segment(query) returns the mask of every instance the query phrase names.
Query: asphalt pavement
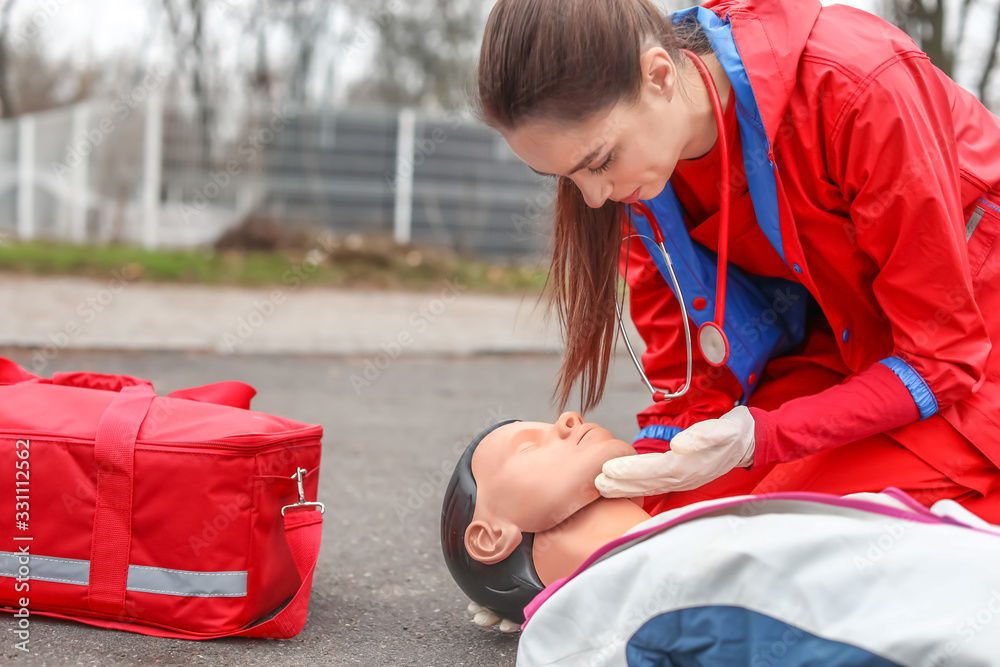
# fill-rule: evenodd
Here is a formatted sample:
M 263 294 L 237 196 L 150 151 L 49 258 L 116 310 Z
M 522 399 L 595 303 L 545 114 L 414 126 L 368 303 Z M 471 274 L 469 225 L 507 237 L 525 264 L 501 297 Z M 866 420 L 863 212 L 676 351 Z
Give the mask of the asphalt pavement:
M 425 665 L 486 667 L 515 665 L 517 637 L 475 627 L 464 609 L 467 602 L 448 574 L 439 551 L 438 524 L 445 472 L 453 468 L 457 450 L 487 423 L 503 416 L 552 421 L 557 415 L 548 402 L 559 361 L 558 338 L 542 324 L 532 297 L 493 297 L 441 290 L 418 293 L 353 292 L 315 289 L 288 292 L 265 314 L 268 291 L 127 284 L 119 289 L 108 281 L 0 278 L 0 354 L 44 376 L 61 370 L 119 373 L 149 378 L 159 394 L 221 380 L 242 380 L 258 389 L 252 408 L 325 427 L 319 499 L 326 504 L 322 549 L 314 580 L 309 618 L 303 633 L 291 640 L 224 639 L 200 642 L 154 638 L 47 619 L 33 619 L 30 655 L 14 649 L 13 633 L 0 634 L 2 661 L 30 665 Z M 626 357 L 618 355 L 604 405 L 590 416 L 626 440 L 636 433 L 634 414 L 649 401 Z M 227 332 L 240 340 L 231 351 L 225 346 Z M 251 332 L 241 339 L 238 329 L 241 317 Z

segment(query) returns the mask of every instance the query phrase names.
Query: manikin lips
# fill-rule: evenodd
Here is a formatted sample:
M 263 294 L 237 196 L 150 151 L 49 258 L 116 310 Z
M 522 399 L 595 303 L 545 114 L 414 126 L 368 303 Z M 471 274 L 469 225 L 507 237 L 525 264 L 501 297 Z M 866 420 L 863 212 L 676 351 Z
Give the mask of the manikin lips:
M 587 429 L 583 431 L 577 442 L 578 447 L 582 443 L 583 439 L 591 432 L 600 428 L 596 425 L 590 425 Z

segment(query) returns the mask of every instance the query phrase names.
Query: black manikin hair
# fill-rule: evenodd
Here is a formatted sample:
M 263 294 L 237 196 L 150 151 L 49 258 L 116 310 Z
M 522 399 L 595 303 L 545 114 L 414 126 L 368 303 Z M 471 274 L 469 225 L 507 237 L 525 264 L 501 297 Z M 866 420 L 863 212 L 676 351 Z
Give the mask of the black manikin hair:
M 522 541 L 508 557 L 491 566 L 472 559 L 465 546 L 464 539 L 466 530 L 472 521 L 476 507 L 477 489 L 471 466 L 474 452 L 485 437 L 498 428 L 519 420 L 506 420 L 489 427 L 474 438 L 458 462 L 444 496 L 441 525 L 441 537 L 443 553 L 449 570 L 462 591 L 474 602 L 498 616 L 520 623 L 524 622 L 523 608 L 544 588 L 535 570 L 532 557 L 533 533 L 522 533 Z

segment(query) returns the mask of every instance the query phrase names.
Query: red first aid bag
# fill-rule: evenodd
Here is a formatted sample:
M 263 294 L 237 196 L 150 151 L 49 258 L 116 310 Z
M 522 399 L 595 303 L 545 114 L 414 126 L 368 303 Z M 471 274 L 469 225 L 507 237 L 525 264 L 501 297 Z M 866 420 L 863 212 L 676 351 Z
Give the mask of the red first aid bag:
M 316 500 L 323 428 L 249 410 L 254 388 L 239 382 L 222 382 L 157 396 L 149 381 L 127 376 L 90 373 L 56 373 L 52 379 L 40 378 L 0 357 L 0 606 L 14 614 L 15 631 L 27 638 L 31 615 L 38 614 L 157 636 L 192 639 L 238 636 L 286 638 L 299 634 L 306 620 L 312 577 L 320 545 L 323 508 Z

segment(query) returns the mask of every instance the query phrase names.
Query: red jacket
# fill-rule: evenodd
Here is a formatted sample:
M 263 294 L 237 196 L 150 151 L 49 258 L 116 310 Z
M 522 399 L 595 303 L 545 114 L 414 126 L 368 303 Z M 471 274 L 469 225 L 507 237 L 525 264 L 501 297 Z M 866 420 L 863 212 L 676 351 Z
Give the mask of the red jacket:
M 885 405 L 802 399 L 787 420 L 809 421 L 812 416 L 840 423 L 877 420 L 877 413 L 895 413 L 897 427 L 918 417 L 911 396 L 877 361 L 897 355 L 919 373 L 937 400 L 940 415 L 1000 466 L 1000 356 L 990 356 L 991 337 L 1000 340 L 1000 254 L 989 256 L 1000 222 L 1000 122 L 976 98 L 941 73 L 904 33 L 873 15 L 841 5 L 822 7 L 815 0 L 707 2 L 719 17 L 728 17 L 776 159 L 784 263 L 755 223 L 743 174 L 743 158 L 738 148 L 732 150 L 733 184 L 729 260 L 748 272 L 794 279 L 808 288 L 835 334 L 843 362 L 850 373 L 874 379 Z M 676 387 L 685 372 L 684 340 L 675 299 L 640 243 L 632 243 L 628 272 L 632 318 L 648 346 L 642 362 L 654 385 Z M 727 370 L 711 368 L 697 355 L 692 388 L 684 398 L 651 406 L 639 415 L 639 425 L 664 424 L 682 428 L 729 411 L 743 391 Z M 718 202 L 707 201 L 698 211 L 709 219 L 688 221 L 692 238 L 716 251 L 718 240 Z M 683 201 L 685 193 L 718 198 L 718 188 L 682 183 L 678 168 L 675 190 Z M 967 223 L 976 230 L 967 242 Z M 772 452 L 769 461 L 784 458 Z

